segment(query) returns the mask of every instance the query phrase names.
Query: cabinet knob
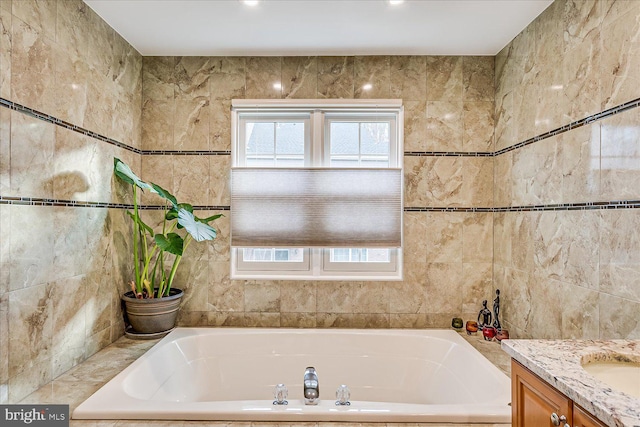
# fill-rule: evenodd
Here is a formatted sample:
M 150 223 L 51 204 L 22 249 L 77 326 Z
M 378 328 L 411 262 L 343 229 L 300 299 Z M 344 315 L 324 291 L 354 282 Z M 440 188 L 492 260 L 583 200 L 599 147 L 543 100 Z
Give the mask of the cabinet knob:
M 560 423 L 563 423 L 563 427 L 571 427 L 565 422 L 567 421 L 566 416 L 563 415 L 559 416 L 555 413 L 551 413 L 551 420 L 553 425 L 556 426 L 560 426 Z

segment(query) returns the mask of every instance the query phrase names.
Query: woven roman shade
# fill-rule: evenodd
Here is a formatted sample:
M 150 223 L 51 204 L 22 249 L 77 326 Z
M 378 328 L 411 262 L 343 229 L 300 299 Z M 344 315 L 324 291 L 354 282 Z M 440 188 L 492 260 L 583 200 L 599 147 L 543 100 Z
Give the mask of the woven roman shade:
M 231 245 L 235 247 L 369 247 L 401 247 L 402 201 L 402 169 L 328 168 L 232 168 L 231 176 Z

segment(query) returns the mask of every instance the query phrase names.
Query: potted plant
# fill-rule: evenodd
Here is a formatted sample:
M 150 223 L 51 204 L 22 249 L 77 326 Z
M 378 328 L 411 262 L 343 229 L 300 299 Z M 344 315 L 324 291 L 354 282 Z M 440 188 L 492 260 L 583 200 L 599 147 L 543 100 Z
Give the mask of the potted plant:
M 133 223 L 132 231 L 134 278 L 130 283 L 131 289 L 122 296 L 128 321 L 135 332 L 143 334 L 154 334 L 168 331 L 174 327 L 183 291 L 173 287 L 175 276 L 186 249 L 192 241 L 213 240 L 216 236 L 216 231 L 209 223 L 224 215 L 218 214 L 203 219 L 194 215 L 192 205 L 185 203 L 178 203 L 176 197 L 158 185 L 141 179 L 132 171 L 130 167 L 118 158 L 114 158 L 114 174 L 120 180 L 133 187 L 133 212 L 127 212 Z M 141 219 L 138 198 L 138 190 L 147 191 L 157 195 L 164 203 L 163 219 L 159 230 L 155 230 Z

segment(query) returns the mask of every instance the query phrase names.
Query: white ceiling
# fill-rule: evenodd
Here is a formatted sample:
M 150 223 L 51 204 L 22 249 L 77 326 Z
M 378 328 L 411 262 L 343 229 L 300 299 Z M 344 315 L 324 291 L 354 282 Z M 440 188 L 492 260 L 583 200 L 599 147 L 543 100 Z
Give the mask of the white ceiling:
M 253 8 L 237 0 L 83 0 L 144 56 L 179 56 L 200 55 L 204 56 L 333 55 L 495 55 L 550 4 L 553 0 L 407 0 L 402 4 L 393 7 L 387 0 L 262 0 Z

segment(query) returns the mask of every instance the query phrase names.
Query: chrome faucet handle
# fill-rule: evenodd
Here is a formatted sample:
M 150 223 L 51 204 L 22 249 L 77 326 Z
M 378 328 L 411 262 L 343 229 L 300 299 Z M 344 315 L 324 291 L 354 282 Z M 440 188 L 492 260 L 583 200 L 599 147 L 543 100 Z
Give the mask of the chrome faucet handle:
M 275 400 L 273 401 L 273 405 L 288 405 L 288 401 L 286 400 L 288 396 L 288 391 L 287 387 L 283 384 L 277 384 L 274 391 L 274 396 Z
M 347 406 L 351 404 L 349 401 L 350 397 L 350 392 L 349 388 L 345 385 L 344 384 L 339 386 L 336 392 L 336 400 L 335 404 L 339 406 Z

